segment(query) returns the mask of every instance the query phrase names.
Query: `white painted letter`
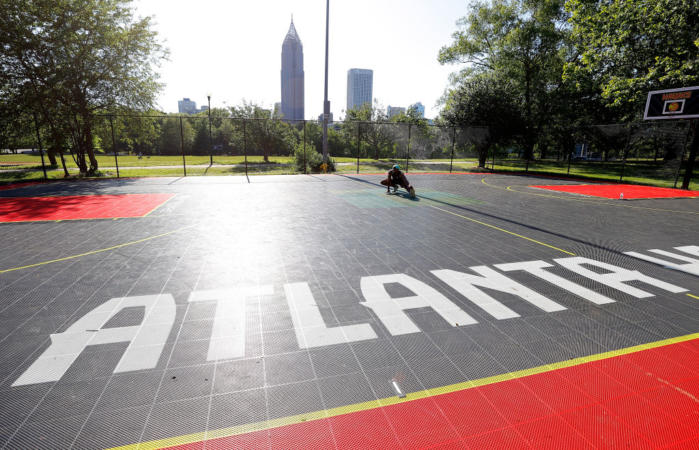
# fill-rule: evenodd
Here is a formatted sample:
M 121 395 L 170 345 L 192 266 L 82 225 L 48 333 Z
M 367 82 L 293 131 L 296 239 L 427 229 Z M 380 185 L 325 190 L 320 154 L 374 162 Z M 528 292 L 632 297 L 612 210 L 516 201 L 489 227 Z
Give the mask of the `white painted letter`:
M 241 357 L 245 356 L 245 340 L 246 310 L 245 305 L 247 297 L 259 295 L 268 295 L 273 293 L 273 287 L 269 284 L 260 286 L 240 287 L 233 289 L 193 291 L 189 297 L 189 302 L 200 302 L 213 301 L 217 302 L 212 332 L 207 355 L 207 361 L 213 361 Z
M 378 338 L 370 324 L 358 324 L 328 328 L 323 319 L 313 296 L 307 283 L 293 283 L 284 285 L 287 300 L 290 308 L 295 331 L 300 348 L 311 348 Z
M 666 260 L 650 256 L 635 252 L 625 252 L 625 254 L 633 257 L 669 268 L 685 272 L 694 275 L 699 276 L 699 259 L 692 258 L 682 255 L 657 249 L 652 249 L 648 251 L 678 260 L 687 262 L 687 264 L 681 264 L 670 262 Z M 682 247 L 675 247 L 675 249 L 692 255 L 699 256 L 699 246 L 686 246 Z
M 495 267 L 506 272 L 511 271 L 523 270 L 560 288 L 568 291 L 596 304 L 603 304 L 616 302 L 614 300 L 563 278 L 547 271 L 543 269 L 554 266 L 543 261 L 537 261 L 532 261 L 504 264 L 496 264 Z
M 636 270 L 631 270 L 605 263 L 582 257 L 565 258 L 555 259 L 554 261 L 566 268 L 581 275 L 638 298 L 644 298 L 653 297 L 654 295 L 650 293 L 634 287 L 626 285 L 624 282 L 633 281 L 640 281 L 673 293 L 687 292 L 686 289 L 679 287 L 645 275 Z M 593 271 L 583 267 L 583 265 L 589 265 L 601 268 L 610 272 L 609 273 L 599 274 Z
M 478 286 L 507 293 L 521 298 L 547 312 L 551 312 L 565 310 L 566 308 L 511 279 L 485 266 L 474 266 L 469 268 L 481 276 L 445 269 L 432 271 L 432 273 L 468 299 L 497 319 L 501 320 L 520 316 L 517 313 L 490 296 L 476 287 Z
M 173 297 L 167 294 L 117 298 L 113 298 L 89 312 L 73 324 L 64 333 L 51 334 L 51 345 L 11 386 L 18 386 L 59 380 L 75 361 L 87 346 L 123 342 L 131 342 L 114 371 L 114 373 L 154 368 L 157 364 L 166 341 L 174 322 L 176 309 Z M 141 307 L 145 308 L 143 321 L 140 325 L 124 327 L 101 328 L 114 316 L 124 308 Z
M 363 305 L 372 309 L 393 336 L 418 332 L 421 331 L 403 311 L 423 307 L 431 307 L 453 326 L 473 324 L 478 322 L 443 295 L 433 288 L 419 280 L 404 274 L 392 274 L 388 275 L 362 277 L 361 282 L 361 290 L 366 300 Z M 389 283 L 400 283 L 417 295 L 399 298 L 391 298 L 384 285 Z

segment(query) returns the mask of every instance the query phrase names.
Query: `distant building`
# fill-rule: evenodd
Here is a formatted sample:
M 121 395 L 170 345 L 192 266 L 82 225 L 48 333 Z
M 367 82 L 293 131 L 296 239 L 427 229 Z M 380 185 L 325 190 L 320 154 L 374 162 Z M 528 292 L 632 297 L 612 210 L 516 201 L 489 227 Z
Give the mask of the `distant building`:
M 347 110 L 358 108 L 365 104 L 369 104 L 371 107 L 373 95 L 373 71 L 368 69 L 363 69 L 351 68 L 347 74 Z
M 304 81 L 303 58 L 303 49 L 301 41 L 294 26 L 292 18 L 289 30 L 283 42 L 282 49 L 281 88 L 281 113 L 284 119 L 291 120 L 304 120 Z
M 279 118 L 281 115 L 281 102 L 275 102 L 273 108 L 273 113 L 272 113 L 274 118 Z
M 333 121 L 333 114 L 334 113 L 330 112 L 328 120 L 328 123 L 332 123 Z M 318 121 L 321 125 L 323 122 L 323 114 L 321 113 L 318 117 Z
M 420 118 L 424 118 L 425 114 L 425 108 L 424 106 L 420 101 L 409 106 L 409 109 L 413 109 L 416 110 Z
M 199 111 L 197 111 L 196 103 L 192 101 L 188 98 L 183 98 L 183 100 L 178 101 L 178 112 L 182 114 L 195 114 Z
M 387 115 L 389 119 L 396 116 L 401 114 L 405 114 L 406 110 L 406 108 L 402 107 L 393 107 L 389 105 L 387 108 Z

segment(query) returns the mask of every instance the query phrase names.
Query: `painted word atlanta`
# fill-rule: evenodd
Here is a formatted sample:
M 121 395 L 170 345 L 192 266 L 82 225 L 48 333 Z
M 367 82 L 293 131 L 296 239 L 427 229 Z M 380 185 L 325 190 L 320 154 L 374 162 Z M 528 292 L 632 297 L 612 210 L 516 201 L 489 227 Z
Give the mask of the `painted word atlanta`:
M 88 346 L 124 342 L 130 343 L 113 372 L 122 372 L 149 369 L 156 366 L 175 321 L 176 307 L 174 297 L 169 294 L 113 298 L 84 315 L 63 332 L 52 334 L 50 345 L 12 385 L 16 386 L 58 381 Z M 445 269 L 431 271 L 432 275 L 446 283 L 466 299 L 497 320 L 520 317 L 517 313 L 479 288 L 511 294 L 548 313 L 565 310 L 564 306 L 505 276 L 502 272 L 522 271 L 597 305 L 613 303 L 613 299 L 566 279 L 547 270 L 555 265 L 540 260 L 493 265 L 498 271 L 487 266 L 472 266 L 469 273 Z M 393 336 L 421 331 L 405 311 L 417 308 L 430 307 L 452 326 L 467 326 L 478 322 L 440 292 L 424 282 L 402 273 L 361 277 L 362 305 L 372 311 Z M 189 295 L 188 302 L 216 302 L 215 314 L 207 355 L 208 362 L 245 356 L 246 297 L 273 294 L 273 285 L 238 286 L 232 289 L 194 291 Z M 369 323 L 327 327 L 307 282 L 296 282 L 282 285 L 291 314 L 298 346 L 303 349 L 378 338 L 376 332 Z M 654 297 L 651 293 L 626 283 L 643 283 L 671 293 L 688 292 L 685 288 L 648 276 L 640 272 L 582 257 L 553 259 L 556 264 L 572 272 L 637 298 Z M 627 252 L 627 255 L 672 269 L 699 276 L 699 246 L 675 247 L 681 254 L 658 250 L 649 251 L 682 262 L 678 263 L 635 252 Z M 143 320 L 136 326 L 103 328 L 108 321 L 122 310 L 135 307 L 144 308 Z M 385 285 L 397 283 L 409 289 L 414 295 L 396 298 L 389 295 Z

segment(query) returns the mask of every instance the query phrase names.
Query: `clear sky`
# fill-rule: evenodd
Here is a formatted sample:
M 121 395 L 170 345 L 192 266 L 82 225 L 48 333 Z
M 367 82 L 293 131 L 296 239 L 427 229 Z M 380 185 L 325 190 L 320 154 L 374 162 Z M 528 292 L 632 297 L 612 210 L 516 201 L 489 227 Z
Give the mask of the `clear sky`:
M 305 79 L 305 117 L 313 120 L 322 112 L 324 72 L 325 0 L 135 0 L 137 15 L 150 15 L 155 17 L 155 28 L 170 51 L 170 59 L 160 67 L 161 80 L 166 85 L 159 98 L 159 107 L 168 112 L 177 112 L 177 100 L 188 96 L 200 106 L 206 103 L 207 92 L 212 95 L 212 107 L 240 104 L 243 98 L 270 107 L 280 99 L 281 47 L 293 13 L 294 23 L 303 44 Z M 336 119 L 345 115 L 341 112 L 346 108 L 346 71 L 351 68 L 365 68 L 374 70 L 373 96 L 384 106 L 407 106 L 420 100 L 426 106 L 426 117 L 432 118 L 439 112 L 436 103 L 447 85 L 449 73 L 457 70 L 457 66 L 441 66 L 437 60 L 438 50 L 451 42 L 451 34 L 457 29 L 456 20 L 467 13 L 467 0 L 330 0 L 329 100 Z

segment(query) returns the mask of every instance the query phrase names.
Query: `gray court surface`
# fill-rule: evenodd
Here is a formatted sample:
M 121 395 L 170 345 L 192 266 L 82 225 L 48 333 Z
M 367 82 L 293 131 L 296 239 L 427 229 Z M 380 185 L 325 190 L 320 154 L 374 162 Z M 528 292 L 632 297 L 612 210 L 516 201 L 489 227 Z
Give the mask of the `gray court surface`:
M 408 175 L 419 196 L 412 201 L 403 191 L 387 196 L 378 176 L 296 176 L 169 178 L 60 182 L 0 191 L 1 197 L 150 193 L 175 193 L 172 199 L 144 218 L 0 224 L 0 448 L 102 448 L 170 438 L 394 396 L 393 379 L 407 393 L 699 332 L 699 284 L 699 199 L 606 200 L 533 189 L 530 184 L 572 184 L 568 181 L 500 175 Z

